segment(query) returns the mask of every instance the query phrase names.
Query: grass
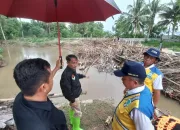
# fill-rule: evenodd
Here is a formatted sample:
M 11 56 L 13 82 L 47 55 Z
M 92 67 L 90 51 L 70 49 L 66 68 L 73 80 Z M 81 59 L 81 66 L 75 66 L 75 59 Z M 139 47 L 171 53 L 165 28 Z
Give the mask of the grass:
M 163 48 L 168 48 L 175 51 L 180 51 L 180 42 L 171 42 L 163 41 Z M 161 42 L 154 40 L 150 40 L 152 41 L 147 41 L 143 42 L 143 45 L 148 46 L 150 46 L 159 47 L 160 43 Z
M 35 37 L 29 37 L 25 38 L 21 38 L 12 40 L 7 40 L 7 43 L 10 45 L 17 45 L 32 46 L 44 46 L 49 45 L 49 46 L 53 45 L 57 45 L 58 43 L 58 38 L 54 37 L 56 38 L 52 37 L 37 38 Z M 67 42 L 75 40 L 75 38 L 61 38 L 60 41 L 61 39 L 61 44 L 65 42 Z
M 52 45 L 56 45 L 57 43 L 57 39 L 55 38 L 47 38 L 49 37 L 42 38 L 33 38 L 29 37 L 31 38 L 22 38 L 14 40 L 9 40 L 6 42 L 10 45 L 17 45 L 32 46 L 39 46 Z

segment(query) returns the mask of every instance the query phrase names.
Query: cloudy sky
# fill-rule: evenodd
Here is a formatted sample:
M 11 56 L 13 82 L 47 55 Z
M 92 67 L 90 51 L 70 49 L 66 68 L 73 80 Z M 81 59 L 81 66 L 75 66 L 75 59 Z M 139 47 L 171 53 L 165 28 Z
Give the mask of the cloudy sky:
M 133 0 L 115 0 L 115 1 L 119 8 L 122 12 L 127 12 L 127 7 L 128 5 L 132 5 L 133 4 Z M 114 19 L 113 21 L 112 17 L 108 18 L 104 23 L 103 21 L 104 26 L 104 30 L 112 31 L 112 26 L 113 26 L 116 19 L 119 19 L 117 18 L 121 15 L 116 15 L 115 14 Z M 162 5 L 164 3 L 168 3 L 172 0 L 161 0 Z M 149 0 L 145 0 L 147 4 L 149 1 Z M 158 20 L 158 18 L 156 18 L 156 23 Z

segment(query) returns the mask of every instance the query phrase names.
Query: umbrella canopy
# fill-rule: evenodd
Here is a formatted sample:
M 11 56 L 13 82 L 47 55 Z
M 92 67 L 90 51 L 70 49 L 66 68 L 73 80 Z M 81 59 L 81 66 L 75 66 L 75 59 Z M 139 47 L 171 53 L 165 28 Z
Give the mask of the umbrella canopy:
M 57 22 L 58 32 L 58 33 L 59 55 L 62 63 L 62 58 L 60 42 L 60 34 L 58 22 L 67 22 L 78 23 L 94 21 L 104 21 L 109 17 L 116 14 L 121 13 L 120 9 L 118 7 L 114 1 L 115 0 L 1 0 L 0 5 L 0 14 L 4 15 L 8 17 L 13 17 L 28 18 L 41 21 L 48 22 Z
M 0 3 L 0 14 L 10 17 L 14 17 L 27 18 L 38 20 L 46 22 L 67 22 L 78 23 L 94 21 L 104 21 L 109 17 L 115 14 L 121 13 L 120 9 L 119 9 L 114 1 L 115 0 L 2 0 Z

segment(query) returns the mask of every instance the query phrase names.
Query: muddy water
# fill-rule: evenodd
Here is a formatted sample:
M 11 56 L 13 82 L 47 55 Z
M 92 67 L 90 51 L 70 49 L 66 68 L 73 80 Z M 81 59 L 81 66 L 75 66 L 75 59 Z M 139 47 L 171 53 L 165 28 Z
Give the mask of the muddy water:
M 6 98 L 15 97 L 15 96 L 19 91 L 19 90 L 13 78 L 13 70 L 16 64 L 20 61 L 27 58 L 35 58 L 39 57 L 45 59 L 51 63 L 52 69 L 55 65 L 55 62 L 57 58 L 58 52 L 57 47 L 46 47 L 42 48 L 32 47 L 31 48 L 27 47 L 10 46 L 9 48 L 8 46 L 9 52 L 5 49 L 4 56 L 5 60 L 9 63 L 6 67 L 0 68 L 0 98 Z M 88 72 L 87 75 L 91 77 L 88 79 L 83 79 L 81 80 L 83 91 L 87 91 L 87 95 L 83 95 L 81 98 L 85 100 L 88 99 L 109 98 L 113 98 L 116 105 L 122 99 L 124 87 L 120 79 L 112 75 L 104 73 L 98 73 L 98 72 L 95 68 L 91 68 Z M 168 110 L 174 115 L 180 118 L 180 110 L 179 112 L 180 105 L 176 102 L 170 99 L 166 98 L 162 95 L 161 98 L 160 102 L 158 106 L 163 110 Z M 62 71 L 63 70 L 59 70 L 54 78 L 54 86 L 51 93 L 61 93 L 60 86 L 59 88 L 59 83 Z M 71 53 L 71 52 L 67 50 L 63 50 L 63 54 L 64 56 Z

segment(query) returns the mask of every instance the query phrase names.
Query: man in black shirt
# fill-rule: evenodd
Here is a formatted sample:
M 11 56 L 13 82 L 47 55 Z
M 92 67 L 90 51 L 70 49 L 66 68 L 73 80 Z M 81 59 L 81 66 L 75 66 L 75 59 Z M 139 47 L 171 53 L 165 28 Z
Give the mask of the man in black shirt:
M 56 66 L 53 71 L 51 71 L 49 63 L 42 59 L 39 58 L 35 59 L 30 59 L 24 60 L 17 64 L 14 70 L 14 78 L 16 83 L 20 89 L 21 91 L 16 97 L 14 102 L 13 109 L 13 116 L 18 130 L 68 130 L 64 113 L 60 110 L 57 109 L 48 98 L 47 96 L 48 94 L 51 90 L 53 85 L 53 78 L 56 73 L 59 69 L 61 65 L 60 64 L 60 60 L 57 60 L 56 65 Z
M 67 62 L 67 66 L 63 73 L 61 77 L 60 84 L 62 91 L 63 94 L 66 99 L 70 101 L 70 104 L 71 108 L 69 112 L 70 120 L 70 122 L 73 126 L 73 130 L 83 130 L 80 127 L 80 119 L 82 115 L 82 113 L 81 111 L 79 97 L 82 92 L 81 84 L 79 80 L 79 79 L 87 77 L 85 75 L 79 74 L 76 73 L 76 68 L 78 64 L 78 60 L 76 56 L 74 55 L 68 55 L 66 58 Z

